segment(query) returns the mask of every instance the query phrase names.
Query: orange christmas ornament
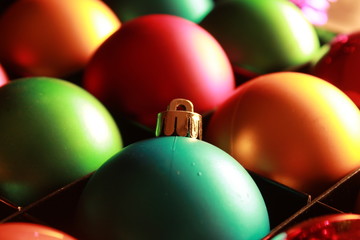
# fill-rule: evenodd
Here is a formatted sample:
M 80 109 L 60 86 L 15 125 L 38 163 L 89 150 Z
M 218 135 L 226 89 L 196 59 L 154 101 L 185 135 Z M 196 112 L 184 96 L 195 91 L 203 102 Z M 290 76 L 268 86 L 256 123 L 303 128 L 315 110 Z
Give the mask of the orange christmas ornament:
M 88 61 L 90 57 L 100 44 L 120 26 L 120 21 L 108 6 L 101 1 L 77 0 L 24 0 L 22 1 L 17 1 L 8 8 L 3 14 L 0 19 L 0 62 L 12 71 L 21 76 L 37 76 L 62 77 L 80 70 Z
M 319 194 L 347 174 L 360 167 L 360 112 L 354 103 L 340 90 L 322 79 L 307 74 L 291 72 L 280 72 L 260 76 L 240 86 L 234 94 L 216 110 L 209 123 L 206 133 L 205 139 L 226 151 L 234 157 L 246 168 L 266 177 L 286 185 L 294 189 L 315 195 Z

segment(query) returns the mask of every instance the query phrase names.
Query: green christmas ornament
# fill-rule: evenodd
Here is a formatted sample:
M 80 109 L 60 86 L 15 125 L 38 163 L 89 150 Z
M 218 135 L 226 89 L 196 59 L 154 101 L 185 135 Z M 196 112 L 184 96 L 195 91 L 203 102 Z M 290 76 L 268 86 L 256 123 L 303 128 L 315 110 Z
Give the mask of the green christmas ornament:
M 199 24 L 212 34 L 219 42 L 224 49 L 233 65 L 237 67 L 244 68 L 255 73 L 260 74 L 285 70 L 289 70 L 298 68 L 309 63 L 318 50 L 320 45 L 318 36 L 313 25 L 307 20 L 301 10 L 288 0 L 274 0 L 270 1 L 258 0 L 221 0 L 212 10 Z
M 120 133 L 111 115 L 99 101 L 85 90 L 67 81 L 53 78 L 41 77 L 34 77 L 14 80 L 0 88 L 0 196 L 5 198 L 20 206 L 25 206 L 68 184 L 77 179 L 94 171 L 109 158 L 122 149 L 122 141 Z
M 157 133 L 158 137 L 134 143 L 126 147 L 104 164 L 92 175 L 83 192 L 78 206 L 77 219 L 81 239 L 217 239 L 226 239 L 249 240 L 260 239 L 269 233 L 269 222 L 267 210 L 260 192 L 257 186 L 246 170 L 234 159 L 222 150 L 206 142 L 201 140 L 201 116 L 193 111 L 193 107 L 190 101 L 182 99 L 174 99 L 170 104 L 168 111 L 160 113 L 158 117 Z
M 191 21 L 196 22 L 200 21 L 210 12 L 214 5 L 213 0 L 150 0 L 152 1 L 144 0 L 104 0 L 104 2 L 110 6 L 117 15 L 122 22 L 125 22 L 144 15 L 153 14 L 168 14 L 177 16 L 182 17 Z

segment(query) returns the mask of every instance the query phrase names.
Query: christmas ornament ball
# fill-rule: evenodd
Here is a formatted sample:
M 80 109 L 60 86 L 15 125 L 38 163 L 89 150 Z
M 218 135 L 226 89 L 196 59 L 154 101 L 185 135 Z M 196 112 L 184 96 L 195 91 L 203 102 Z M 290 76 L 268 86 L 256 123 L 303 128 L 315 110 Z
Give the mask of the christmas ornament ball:
M 0 223 L 0 239 L 7 240 L 25 240 L 23 239 L 30 240 L 75 240 L 75 238 L 65 233 L 54 228 L 39 224 L 35 223 L 23 222 L 9 222 L 5 223 Z
M 344 34 L 338 35 L 335 39 L 325 46 L 325 53 L 317 60 L 315 62 L 310 73 L 316 76 L 328 81 L 338 87 L 352 99 L 359 108 L 360 106 L 360 81 L 359 83 L 360 70 L 357 63 L 360 61 L 360 32 L 358 31 L 350 34 Z
M 297 224 L 293 226 L 281 233 L 270 239 L 273 240 L 305 240 L 310 239 L 333 240 L 353 240 L 360 239 L 360 215 L 356 214 L 346 213 L 339 213 L 337 214 L 332 214 L 319 216 L 308 219 Z
M 122 148 L 122 141 L 120 132 L 114 120 L 107 110 L 97 99 L 80 87 L 64 80 L 45 77 L 33 77 L 14 80 L 0 88 L 0 167 L 1 171 L 0 178 L 0 196 L 19 206 L 25 206 L 87 174 L 95 170 L 105 161 Z
M 226 151 L 236 159 L 247 169 L 297 190 L 314 195 L 319 194 L 346 175 L 360 167 L 360 113 L 355 104 L 340 90 L 326 81 L 308 74 L 293 72 L 280 72 L 263 75 L 253 79 L 239 87 L 213 114 L 207 127 L 204 139 Z
M 199 22 L 212 8 L 214 4 L 214 0 L 178 0 L 174 1 L 162 0 L 154 0 L 150 1 L 144 0 L 124 0 L 120 1 L 114 0 L 104 0 L 114 11 L 120 19 L 124 22 L 134 19 L 134 18 L 150 14 L 169 14 L 181 17 L 189 20 L 195 22 Z
M 77 220 L 84 239 L 259 239 L 267 234 L 269 230 L 269 221 L 266 207 L 261 194 L 257 186 L 246 170 L 232 157 L 220 149 L 206 142 L 188 137 L 174 136 L 165 136 L 137 142 L 126 147 L 98 169 L 86 185 L 78 205 L 78 216 Z
M 9 82 L 9 79 L 4 69 L 0 63 L 0 87 L 5 84 Z
M 256 0 L 234 0 L 230 1 L 220 1 L 205 17 L 199 24 L 213 35 L 219 42 L 227 54 L 232 64 L 238 67 L 244 68 L 257 74 L 261 74 L 292 69 L 297 69 L 309 63 L 317 52 L 319 48 L 319 39 L 313 25 L 307 20 L 301 10 L 291 2 L 287 0 L 274 0 L 270 1 Z
M 64 77 L 72 74 L 83 69 L 86 64 L 94 52 L 104 40 L 120 27 L 120 21 L 110 8 L 106 4 L 101 1 L 75 0 L 23 0 L 21 1 L 14 1 L 3 13 L 0 18 L 0 62 L 15 74 L 21 77 L 35 76 Z
M 104 103 L 113 114 L 125 114 L 132 120 L 155 129 L 157 113 L 163 110 L 161 106 L 166 106 L 173 98 L 186 98 L 193 102 L 200 114 L 210 111 L 223 101 L 235 89 L 235 80 L 231 65 L 225 53 L 216 40 L 206 31 L 196 24 L 180 17 L 163 14 L 149 14 L 127 22 L 100 46 L 86 67 L 83 80 L 83 84 L 86 89 Z

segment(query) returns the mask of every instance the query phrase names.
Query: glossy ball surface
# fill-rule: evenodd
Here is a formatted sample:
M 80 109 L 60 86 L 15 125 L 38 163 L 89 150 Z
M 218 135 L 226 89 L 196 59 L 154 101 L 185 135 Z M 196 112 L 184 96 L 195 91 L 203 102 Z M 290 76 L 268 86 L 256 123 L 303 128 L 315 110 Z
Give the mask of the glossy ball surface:
M 190 100 L 196 107 L 196 111 L 201 114 L 212 110 L 223 101 L 235 88 L 234 75 L 230 63 L 223 50 L 215 39 L 207 32 L 196 24 L 180 17 L 162 14 L 154 14 L 140 17 L 125 23 L 121 28 L 102 44 L 86 67 L 83 81 L 84 87 L 106 105 L 113 114 L 124 113 L 133 120 L 149 127 L 155 127 L 157 114 L 163 111 L 170 101 L 176 98 L 184 98 Z
M 182 17 L 191 21 L 195 22 L 199 22 L 212 8 L 214 4 L 213 0 L 154 0 L 150 1 L 146 0 L 104 0 L 114 11 L 120 19 L 124 22 L 134 19 L 134 18 L 150 14 L 169 14 L 177 16 Z
M 283 70 L 293 69 L 308 63 L 319 48 L 319 40 L 314 28 L 297 7 L 292 3 L 286 0 L 274 0 L 270 1 L 256 0 L 234 0 L 230 1 L 220 1 L 213 9 L 199 24 L 210 32 L 219 42 L 226 52 L 232 63 L 236 66 L 261 74 Z
M 0 87 L 9 82 L 9 79 L 3 67 L 0 65 Z
M 0 124 L 0 195 L 14 203 L 21 206 L 29 204 L 67 184 L 95 170 L 105 161 L 122 148 L 122 141 L 120 133 L 112 117 L 102 104 L 90 94 L 81 88 L 64 80 L 41 77 L 35 78 L 26 78 L 14 80 L 0 88 Z
M 315 63 L 311 73 L 316 76 L 328 81 L 336 86 L 346 93 L 355 103 L 360 108 L 360 83 L 359 79 L 360 75 L 360 69 L 357 64 L 360 60 L 360 32 L 355 32 L 348 35 L 339 35 L 330 43 L 324 47 L 325 51 L 324 55 L 317 61 Z
M 360 167 L 360 116 L 360 112 L 356 106 L 342 91 L 325 81 L 307 74 L 292 72 L 281 72 L 263 75 L 253 79 L 239 87 L 233 95 L 215 111 L 205 132 L 205 139 L 229 153 L 241 163 L 245 168 L 297 190 L 314 195 L 318 195 L 347 174 Z
M 120 21 L 107 5 L 100 1 L 76 0 L 24 0 L 20 1 L 16 1 L 7 8 L 0 19 L 0 62 L 13 72 L 20 76 L 37 76 L 64 77 L 82 69 L 88 61 L 91 55 L 106 38 L 119 28 Z
M 139 142 L 129 145 L 107 162 L 91 177 L 82 194 L 79 204 L 78 217 L 77 221 L 85 234 L 84 239 L 242 239 L 259 239 L 269 233 L 269 221 L 265 204 L 257 186 L 246 170 L 234 159 L 222 150 L 206 142 L 185 137 L 160 137 Z
M 0 224 L 0 238 L 4 240 L 25 240 L 23 239 L 30 240 L 76 240 L 75 238 L 63 232 L 48 226 L 33 223 L 21 222 L 9 222 Z
M 341 214 L 336 214 L 326 215 L 315 217 L 299 223 L 284 232 L 270 239 L 275 240 L 307 240 L 311 239 L 318 240 L 316 239 L 327 240 L 351 240 L 360 239 L 360 215 L 356 214 L 345 213 Z

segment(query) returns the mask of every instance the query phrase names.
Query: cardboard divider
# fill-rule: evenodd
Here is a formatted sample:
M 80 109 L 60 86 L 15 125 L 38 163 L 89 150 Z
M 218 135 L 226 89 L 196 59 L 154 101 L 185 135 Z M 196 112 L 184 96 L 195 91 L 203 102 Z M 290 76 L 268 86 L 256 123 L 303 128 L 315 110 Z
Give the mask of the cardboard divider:
M 318 201 L 333 207 L 340 210 L 340 211 L 360 214 L 360 168 L 355 171 L 344 178 L 323 195 L 318 200 Z
M 9 222 L 31 222 L 46 225 L 70 234 L 70 235 L 74 233 L 73 225 L 78 201 L 85 186 L 92 173 L 52 193 L 41 199 L 2 219 L 0 223 Z
M 5 199 L 0 197 L 0 219 L 3 219 L 13 214 L 20 210 L 19 209 L 17 206 L 11 203 Z
M 356 200 L 360 190 L 360 168 L 346 176 L 322 194 L 316 198 L 312 200 L 309 204 L 301 208 L 295 213 L 287 219 L 274 228 L 272 230 L 263 240 L 269 240 L 278 234 L 285 231 L 295 225 L 309 219 L 316 217 L 330 214 L 345 213 L 356 213 L 357 206 L 355 205 L 357 204 Z
M 289 188 L 281 184 L 266 178 L 260 176 L 254 173 L 249 171 L 250 174 L 254 180 L 263 196 L 268 211 L 270 222 L 270 228 L 273 229 L 274 228 L 295 213 L 301 208 L 309 204 L 311 200 L 311 196 L 305 193 L 299 192 Z

